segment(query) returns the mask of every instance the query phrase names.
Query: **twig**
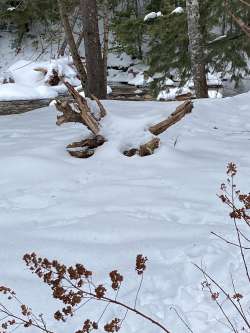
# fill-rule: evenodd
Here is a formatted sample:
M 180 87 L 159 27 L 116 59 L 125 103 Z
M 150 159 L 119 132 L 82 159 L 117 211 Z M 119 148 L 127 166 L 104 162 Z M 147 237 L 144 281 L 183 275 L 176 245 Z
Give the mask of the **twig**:
M 192 329 L 191 328 L 179 313 L 173 305 L 172 307 L 171 305 L 170 310 L 174 310 L 174 311 L 178 317 L 181 321 L 191 333 L 194 333 Z

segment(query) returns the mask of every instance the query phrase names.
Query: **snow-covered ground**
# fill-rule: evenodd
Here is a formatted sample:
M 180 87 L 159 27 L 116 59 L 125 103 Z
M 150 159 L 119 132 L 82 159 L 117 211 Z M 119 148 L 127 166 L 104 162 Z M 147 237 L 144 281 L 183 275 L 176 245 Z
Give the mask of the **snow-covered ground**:
M 132 305 L 139 282 L 134 270 L 135 256 L 141 252 L 149 258 L 148 267 L 138 302 L 138 308 L 157 319 L 173 332 L 187 332 L 187 329 L 170 308 L 174 305 L 192 328 L 194 332 L 228 332 L 228 328 L 218 322 L 222 318 L 211 298 L 202 292 L 200 282 L 204 279 L 191 263 L 203 263 L 218 280 L 230 286 L 229 270 L 236 277 L 240 275 L 236 286 L 241 294 L 248 285 L 238 269 L 241 265 L 237 251 L 211 236 L 210 231 L 220 232 L 225 237 L 230 237 L 233 229 L 226 210 L 216 197 L 220 184 L 226 179 L 225 170 L 228 162 L 234 161 L 238 164 L 240 171 L 237 181 L 243 191 L 249 191 L 250 143 L 250 93 L 231 98 L 195 101 L 193 112 L 161 136 L 161 145 L 154 155 L 142 158 L 138 156 L 128 158 L 120 153 L 127 147 L 144 140 L 147 135 L 145 129 L 150 125 L 164 118 L 175 109 L 178 103 L 132 102 L 106 101 L 105 105 L 109 113 L 103 124 L 104 134 L 110 139 L 88 160 L 71 158 L 65 150 L 65 145 L 89 134 L 82 126 L 73 124 L 55 127 L 56 113 L 53 107 L 19 115 L 0 117 L 0 245 L 1 283 L 15 289 L 22 300 L 33 308 L 34 312 L 43 312 L 49 328 L 58 332 L 76 332 L 86 318 L 95 319 L 102 313 L 103 305 L 89 304 L 65 324 L 60 327 L 52 318 L 51 312 L 61 307 L 51 296 L 47 286 L 43 285 L 25 268 L 21 258 L 24 253 L 34 251 L 41 255 L 59 259 L 68 264 L 81 262 L 96 273 L 95 279 L 109 284 L 108 272 L 117 268 L 126 279 L 118 297 Z M 129 314 L 121 331 L 151 333 L 160 332 L 156 327 Z M 120 315 L 120 309 L 110 307 L 107 318 Z

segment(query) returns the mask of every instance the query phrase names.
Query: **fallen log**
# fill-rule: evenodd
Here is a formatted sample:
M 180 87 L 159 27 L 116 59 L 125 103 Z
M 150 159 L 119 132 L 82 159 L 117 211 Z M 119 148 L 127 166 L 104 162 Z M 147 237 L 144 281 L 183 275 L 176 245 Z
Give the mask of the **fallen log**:
M 171 114 L 166 120 L 164 120 L 161 122 L 150 127 L 149 126 L 149 130 L 152 134 L 157 135 L 161 134 L 162 133 L 168 129 L 170 127 L 182 119 L 186 114 L 191 113 L 191 112 L 193 108 L 193 103 L 190 101 L 192 100 L 188 100 L 176 108 L 176 111 Z

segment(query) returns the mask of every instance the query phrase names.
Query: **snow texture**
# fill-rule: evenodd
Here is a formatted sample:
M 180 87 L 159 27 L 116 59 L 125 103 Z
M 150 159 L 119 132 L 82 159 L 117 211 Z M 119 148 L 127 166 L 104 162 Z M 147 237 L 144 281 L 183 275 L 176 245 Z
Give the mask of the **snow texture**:
M 24 303 L 30 305 L 35 313 L 43 313 L 49 328 L 59 332 L 74 332 L 79 329 L 86 318 L 97 319 L 103 309 L 102 305 L 91 303 L 64 324 L 56 324 L 51 313 L 60 307 L 57 301 L 52 300 L 48 288 L 26 269 L 21 259 L 24 253 L 34 251 L 41 255 L 59 259 L 68 264 L 81 262 L 95 272 L 94 281 L 110 284 L 108 274 L 113 269 L 118 269 L 125 277 L 124 286 L 120 289 L 119 298 L 133 306 L 134 296 L 139 283 L 134 270 L 134 258 L 140 252 L 149 257 L 148 267 L 138 301 L 138 308 L 162 323 L 172 332 L 189 332 L 171 308 L 174 306 L 195 332 L 203 333 L 216 332 L 228 332 L 228 328 L 219 322 L 224 320 L 210 297 L 202 292 L 200 282 L 204 279 L 191 263 L 203 264 L 220 281 L 231 290 L 230 272 L 237 278 L 237 289 L 244 295 L 249 285 L 240 271 L 239 252 L 210 235 L 211 230 L 231 239 L 233 228 L 226 209 L 216 197 L 220 184 L 226 179 L 225 168 L 229 161 L 236 161 L 240 171 L 237 182 L 243 191 L 249 191 L 249 170 L 250 166 L 249 149 L 249 106 L 250 92 L 233 98 L 194 101 L 194 111 L 180 122 L 161 135 L 161 145 L 154 155 L 143 158 L 136 156 L 127 159 L 121 152 L 140 143 L 149 138 L 148 126 L 164 119 L 173 111 L 179 103 L 135 102 L 104 101 L 109 114 L 103 119 L 102 131 L 108 140 L 91 159 L 84 160 L 71 158 L 65 150 L 65 145 L 89 135 L 88 130 L 70 123 L 62 127 L 55 127 L 56 113 L 53 106 L 21 115 L 2 116 L 0 120 L 0 152 L 1 156 L 0 173 L 0 243 L 1 283 L 15 289 Z M 143 322 L 137 316 L 129 315 L 124 323 L 123 332 L 160 333 L 151 323 Z M 110 307 L 110 311 L 106 314 L 105 319 L 123 315 L 118 307 Z M 18 329 L 22 333 L 27 330 Z

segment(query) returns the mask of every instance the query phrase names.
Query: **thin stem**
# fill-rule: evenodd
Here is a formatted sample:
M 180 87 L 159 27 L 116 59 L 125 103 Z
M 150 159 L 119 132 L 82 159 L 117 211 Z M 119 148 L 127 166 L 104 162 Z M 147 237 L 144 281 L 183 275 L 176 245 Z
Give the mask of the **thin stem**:
M 114 299 L 109 298 L 104 296 L 100 298 L 97 298 L 95 294 L 84 291 L 80 288 L 72 283 L 71 280 L 68 279 L 64 277 L 64 278 L 71 286 L 77 290 L 81 291 L 97 300 L 100 300 L 112 303 L 113 304 L 118 305 L 138 315 L 154 324 L 159 327 L 164 331 L 167 333 L 170 333 L 170 331 L 160 323 L 149 316 L 134 308 L 126 304 Z
M 220 290 L 228 299 L 233 306 L 240 315 L 248 327 L 249 329 L 250 327 L 250 323 L 246 320 L 244 316 L 241 312 L 241 311 L 235 303 L 231 298 L 227 292 L 208 274 L 205 270 L 196 264 L 193 265 L 198 269 L 198 270 L 202 272 L 205 278 L 207 278 L 217 286 Z
M 174 311 L 178 317 L 181 321 L 191 333 L 194 333 L 192 329 L 191 328 L 179 313 L 173 305 L 172 307 L 171 305 L 170 310 L 174 310 Z
M 137 290 L 137 291 L 134 304 L 134 307 L 135 309 L 137 304 L 139 293 L 141 289 L 143 281 L 143 278 L 144 274 L 142 273 L 139 286 Z
M 217 237 L 225 242 L 230 245 L 237 246 L 235 247 L 240 247 L 239 245 L 233 242 L 229 241 L 225 238 L 218 234 L 214 232 L 211 232 L 211 234 Z M 250 250 L 250 247 L 246 247 L 242 246 L 242 248 L 246 250 Z

